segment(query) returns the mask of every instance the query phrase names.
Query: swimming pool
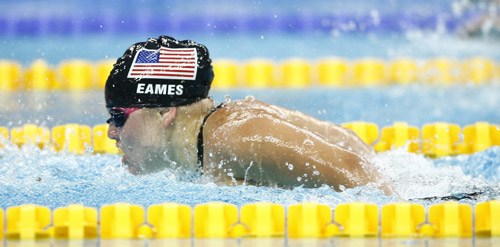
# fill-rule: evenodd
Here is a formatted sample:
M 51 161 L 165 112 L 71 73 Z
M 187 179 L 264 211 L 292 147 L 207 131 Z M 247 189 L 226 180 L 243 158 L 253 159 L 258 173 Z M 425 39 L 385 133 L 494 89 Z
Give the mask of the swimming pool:
M 484 192 L 473 199 L 464 199 L 459 202 L 471 205 L 500 198 L 500 148 L 496 146 L 474 154 L 431 159 L 421 154 L 411 153 L 402 148 L 377 154 L 373 161 L 385 178 L 393 183 L 400 197 L 385 195 L 379 190 L 366 186 L 336 192 L 325 186 L 313 189 L 299 188 L 288 190 L 277 188 L 246 186 L 218 186 L 202 177 L 185 179 L 180 172 L 164 171 L 146 176 L 133 176 L 120 166 L 121 155 L 107 154 L 84 154 L 58 153 L 29 145 L 22 146 L 8 145 L 0 150 L 0 207 L 5 209 L 12 206 L 33 203 L 54 209 L 76 203 L 95 208 L 119 202 L 148 206 L 165 202 L 174 202 L 194 206 L 213 201 L 229 203 L 240 207 L 245 204 L 259 202 L 270 202 L 288 206 L 304 202 L 313 202 L 328 205 L 333 208 L 343 203 L 359 201 L 381 205 L 403 201 L 409 201 L 429 207 L 443 201 L 418 199 L 430 197 L 445 197 L 453 194 Z M 459 59 L 481 56 L 500 61 L 500 46 L 495 39 L 465 39 L 455 36 L 451 30 L 457 25 L 457 18 L 446 17 L 452 0 L 433 4 L 430 0 L 421 4 L 397 3 L 393 1 L 366 2 L 347 4 L 345 17 L 338 9 L 325 20 L 342 20 L 350 16 L 357 28 L 366 23 L 365 29 L 326 29 L 313 19 L 310 26 L 302 25 L 300 30 L 283 27 L 282 22 L 277 22 L 277 28 L 238 23 L 248 28 L 242 33 L 224 29 L 202 28 L 186 32 L 176 28 L 168 34 L 180 39 L 193 39 L 208 46 L 215 61 L 226 57 L 241 62 L 260 56 L 278 62 L 290 57 L 298 57 L 313 61 L 326 56 L 334 56 L 352 60 L 369 57 L 387 60 L 402 57 L 410 57 L 417 60 L 444 56 Z M 450 86 L 428 85 L 422 82 L 408 85 L 393 85 L 377 87 L 324 87 L 316 84 L 302 89 L 269 88 L 255 89 L 240 87 L 226 89 L 214 88 L 211 94 L 218 103 L 224 101 L 227 94 L 234 100 L 251 95 L 260 100 L 303 112 L 324 120 L 340 123 L 362 121 L 374 123 L 381 127 L 400 121 L 419 127 L 432 122 L 448 122 L 463 126 L 483 121 L 498 125 L 500 117 L 500 87 L 497 80 L 484 85 L 456 84 Z M 69 59 L 77 58 L 95 61 L 119 57 L 130 44 L 149 37 L 156 37 L 159 29 L 131 31 L 123 34 L 120 22 L 110 29 L 96 27 L 99 18 L 112 12 L 105 5 L 88 23 L 78 21 L 76 26 L 61 26 L 57 29 L 29 28 L 29 19 L 0 22 L 4 26 L 0 58 L 14 60 L 27 67 L 35 58 L 42 58 L 54 65 Z M 0 126 L 11 128 L 30 123 L 50 128 L 61 124 L 74 123 L 92 126 L 104 123 L 107 117 L 101 90 L 90 90 L 82 92 L 57 91 L 0 92 Z M 271 19 L 286 16 L 291 21 L 300 8 L 314 12 L 326 5 L 318 4 L 307 7 L 295 2 L 286 8 L 259 6 L 260 17 L 269 15 Z M 338 239 L 294 243 L 280 239 L 267 244 L 309 245 L 373 245 L 381 242 L 360 239 L 348 242 Z M 424 13 L 412 19 L 412 15 L 400 15 L 412 28 L 401 30 L 401 22 L 394 27 L 392 22 L 373 26 L 377 14 L 385 21 L 402 9 L 409 13 L 412 6 Z M 134 6 L 156 17 L 155 5 L 135 3 L 123 10 L 133 13 Z M 252 17 L 255 12 L 235 12 L 250 20 L 266 23 L 267 19 Z M 217 23 L 230 23 L 234 16 L 229 14 L 232 8 L 225 8 L 223 12 L 231 17 Z M 413 245 L 425 245 L 430 243 L 418 240 L 396 244 Z M 28 16 L 37 16 L 33 3 L 27 0 L 25 6 L 31 6 Z M 85 5 L 82 16 L 88 16 L 93 4 Z M 391 3 L 392 8 L 381 10 L 377 5 Z M 480 243 L 467 241 L 447 243 L 456 245 Z M 2 3 L 8 7 L 16 10 L 21 5 Z M 201 18 L 195 20 L 191 25 L 207 22 Z M 334 2 L 329 8 L 342 7 L 341 3 Z M 443 31 L 439 20 L 448 20 Z M 434 11 L 426 12 L 426 4 L 434 7 Z M 62 4 L 63 10 L 74 6 L 70 4 Z M 179 8 L 179 4 L 173 4 L 171 8 Z M 210 21 L 214 15 L 204 18 Z M 60 35 L 70 31 L 72 35 Z
M 122 202 L 146 207 L 166 202 L 175 202 L 193 207 L 214 201 L 233 204 L 239 207 L 249 203 L 264 202 L 276 203 L 286 207 L 305 202 L 312 202 L 329 205 L 332 209 L 341 204 L 358 201 L 382 205 L 404 201 L 421 204 L 428 210 L 430 206 L 444 202 L 439 199 L 418 199 L 432 197 L 445 197 L 453 194 L 460 198 L 460 193 L 484 192 L 479 196 L 469 199 L 465 198 L 459 202 L 471 205 L 500 198 L 500 147 L 496 146 L 473 154 L 432 159 L 420 154 L 411 153 L 402 148 L 377 154 L 373 161 L 384 177 L 393 183 L 400 197 L 384 195 L 380 190 L 364 186 L 337 192 L 326 186 L 314 189 L 298 188 L 291 190 L 275 188 L 248 186 L 218 186 L 202 177 L 185 179 L 181 173 L 165 171 L 145 176 L 133 176 L 120 165 L 121 156 L 109 154 L 88 154 L 56 153 L 49 149 L 40 149 L 32 145 L 25 145 L 20 148 L 14 144 L 1 149 L 2 165 L 0 169 L 0 200 L 2 208 L 34 203 L 54 209 L 76 203 L 98 209 L 105 205 Z M 387 126 L 396 121 L 404 120 L 413 125 L 418 126 L 436 121 L 446 121 L 464 126 L 481 120 L 495 123 L 499 102 L 497 85 L 479 86 L 438 87 L 416 85 L 384 87 L 367 89 L 357 88 L 346 89 L 310 88 L 300 91 L 288 89 L 258 90 L 241 89 L 227 90 L 213 90 L 212 96 L 220 103 L 229 94 L 234 99 L 252 95 L 269 102 L 306 112 L 319 118 L 340 123 L 358 120 L 376 123 L 380 126 Z M 2 121 L 8 127 L 19 126 L 27 122 L 35 123 L 40 126 L 52 126 L 73 122 L 90 125 L 101 124 L 106 118 L 101 91 L 94 91 L 74 97 L 65 92 L 39 96 L 36 92 L 10 93 L 13 105 L 34 100 L 35 103 L 12 108 L 19 110 L 7 112 L 3 107 Z M 380 242 L 369 239 L 349 241 L 338 239 L 312 241 L 291 239 L 286 241 L 279 238 L 272 240 L 272 244 L 291 245 L 336 246 L 340 244 L 371 246 Z M 440 239 L 393 240 L 385 239 L 379 243 L 387 244 L 392 243 L 426 245 L 441 244 Z M 228 240 L 223 243 L 216 240 L 196 240 L 192 243 L 203 244 L 262 244 L 256 240 Z M 493 245 L 493 240 L 483 239 L 448 240 L 447 244 L 454 246 L 484 243 Z M 117 246 L 126 243 L 115 240 L 102 240 L 95 242 L 91 241 L 86 244 Z M 127 243 L 136 245 L 173 244 L 165 239 L 147 242 L 141 241 Z M 64 106 L 50 103 L 41 106 L 35 102 L 41 98 L 45 102 L 65 102 Z M 187 240 L 174 240 L 182 244 Z M 457 98 L 462 100 L 452 104 Z M 472 95 L 480 97 L 466 97 Z
M 53 208 L 76 202 L 95 207 L 119 201 L 134 203 L 146 206 L 166 201 L 174 201 L 191 205 L 212 201 L 223 201 L 241 205 L 251 202 L 262 201 L 278 202 L 286 205 L 313 199 L 331 205 L 354 200 L 370 201 L 380 204 L 397 201 L 399 198 L 383 196 L 379 191 L 367 188 L 350 189 L 340 193 L 335 192 L 328 188 L 287 190 L 251 186 L 219 187 L 202 179 L 196 183 L 179 181 L 169 170 L 148 176 L 134 177 L 120 167 L 120 155 L 90 155 L 57 154 L 47 150 L 40 150 L 35 147 L 24 146 L 20 149 L 13 147 L 1 150 L 3 163 L 1 175 L 4 184 L 1 195 L 5 196 L 2 207 L 6 207 L 35 201 Z M 287 89 L 261 90 L 213 90 L 214 99 L 220 103 L 227 94 L 236 99 L 251 95 L 265 101 L 305 112 L 321 119 L 342 123 L 357 121 L 373 122 L 380 126 L 388 126 L 397 121 L 406 121 L 409 125 L 419 126 L 438 121 L 454 123 L 464 126 L 480 121 L 494 122 L 498 119 L 500 100 L 496 95 L 499 89 L 494 85 L 479 87 L 462 87 L 444 88 L 424 86 L 399 86 L 365 89 L 324 89 L 312 88 L 300 91 Z M 400 149 L 377 154 L 375 162 L 386 176 L 395 183 L 403 199 L 444 196 L 459 192 L 489 191 L 481 200 L 495 199 L 500 196 L 496 191 L 500 177 L 499 148 L 493 147 L 488 150 L 470 155 L 443 158 L 435 160 Z M 40 106 L 36 103 L 11 108 L 18 110 L 2 113 L 2 121 L 8 127 L 19 126 L 27 122 L 50 127 L 67 123 L 77 123 L 91 126 L 101 124 L 107 118 L 102 99 L 102 92 L 96 91 L 73 97 L 65 93 L 46 95 L 45 102 L 66 102 L 66 105 L 48 104 Z M 28 97 L 37 93 L 18 93 L 16 97 L 23 102 L 28 102 Z M 430 201 L 418 201 L 428 206 Z M 245 195 L 241 197 L 234 197 L 234 193 Z M 471 94 L 476 97 L 467 98 Z M 461 102 L 453 102 L 458 98 Z

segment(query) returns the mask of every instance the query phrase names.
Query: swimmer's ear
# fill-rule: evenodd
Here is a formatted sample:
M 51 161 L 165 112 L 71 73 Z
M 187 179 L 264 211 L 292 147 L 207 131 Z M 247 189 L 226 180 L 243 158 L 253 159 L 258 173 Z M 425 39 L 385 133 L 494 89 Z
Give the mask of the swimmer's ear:
M 169 108 L 165 108 L 160 110 L 159 113 L 161 115 L 162 121 L 162 126 L 164 127 L 168 127 L 172 122 L 175 118 L 176 114 L 176 107 L 171 107 Z

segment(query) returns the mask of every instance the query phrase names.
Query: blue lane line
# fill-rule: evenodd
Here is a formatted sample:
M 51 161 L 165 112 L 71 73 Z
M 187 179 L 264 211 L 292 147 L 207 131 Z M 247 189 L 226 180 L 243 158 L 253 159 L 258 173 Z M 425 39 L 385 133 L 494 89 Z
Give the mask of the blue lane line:
M 464 22 L 465 16 L 461 18 L 456 18 L 447 13 L 421 15 L 404 13 L 392 14 L 386 14 L 381 16 L 365 15 L 316 15 L 309 13 L 276 15 L 220 16 L 211 15 L 179 16 L 175 18 L 163 18 L 149 14 L 120 16 L 112 12 L 103 12 L 99 14 L 76 16 L 44 16 L 34 17 L 0 16 L 0 35 L 9 36 L 24 36 L 82 34 L 116 34 L 146 32 L 179 33 L 201 32 L 212 33 L 255 32 L 273 31 L 282 32 L 298 32 L 317 31 L 326 33 L 335 31 L 342 32 L 399 32 L 413 29 L 426 30 L 434 30 L 439 25 L 444 25 L 448 31 L 453 31 Z

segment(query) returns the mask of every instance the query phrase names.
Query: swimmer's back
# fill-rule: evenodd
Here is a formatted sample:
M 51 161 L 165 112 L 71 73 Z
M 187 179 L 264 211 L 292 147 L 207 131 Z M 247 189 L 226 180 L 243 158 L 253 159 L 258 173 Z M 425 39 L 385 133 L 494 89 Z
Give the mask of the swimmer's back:
M 322 121 L 298 112 L 267 104 L 250 98 L 227 103 L 208 117 L 203 132 L 204 142 L 204 171 L 217 177 L 222 181 L 234 179 L 238 180 L 245 179 L 251 182 L 263 185 L 269 185 L 317 187 L 323 184 L 328 184 L 338 189 L 340 185 L 351 187 L 363 185 L 378 178 L 369 162 L 363 155 L 372 153 L 369 147 L 365 144 L 351 131 L 329 122 Z
M 359 154 L 363 156 L 370 157 L 374 154 L 372 148 L 365 144 L 356 133 L 349 129 L 332 123 L 327 121 L 323 121 L 305 114 L 298 111 L 291 110 L 274 105 L 267 104 L 261 101 L 256 100 L 250 96 L 245 99 L 233 101 L 225 104 L 225 107 L 214 112 L 207 122 L 208 128 L 216 128 L 222 126 L 231 128 L 232 125 L 242 124 L 254 118 L 265 118 L 282 121 L 299 128 L 307 130 L 317 135 L 334 144 Z

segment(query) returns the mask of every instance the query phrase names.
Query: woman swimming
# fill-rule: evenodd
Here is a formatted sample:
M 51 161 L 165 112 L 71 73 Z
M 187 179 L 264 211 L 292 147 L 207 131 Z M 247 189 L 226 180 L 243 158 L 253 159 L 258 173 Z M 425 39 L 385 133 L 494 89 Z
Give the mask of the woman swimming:
M 350 188 L 371 183 L 389 194 L 393 191 L 382 179 L 369 160 L 374 152 L 353 131 L 335 124 L 317 119 L 299 112 L 264 103 L 249 97 L 215 106 L 214 101 L 208 95 L 214 75 L 207 47 L 192 41 L 179 41 L 167 36 L 156 38 L 132 45 L 116 63 L 108 78 L 105 89 L 106 105 L 110 113 L 108 135 L 124 153 L 122 163 L 134 174 L 145 174 L 169 168 L 202 173 L 222 183 L 231 184 L 246 183 L 258 185 L 289 187 L 299 186 L 318 187 L 325 184 L 339 190 L 343 187 Z

